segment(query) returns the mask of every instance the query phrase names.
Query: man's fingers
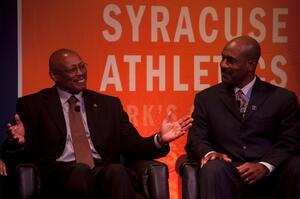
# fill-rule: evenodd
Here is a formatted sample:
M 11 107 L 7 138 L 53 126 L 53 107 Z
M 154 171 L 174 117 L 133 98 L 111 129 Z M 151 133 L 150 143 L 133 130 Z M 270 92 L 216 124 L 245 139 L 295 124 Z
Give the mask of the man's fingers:
M 201 168 L 207 163 L 208 159 L 209 158 L 202 158 L 201 163 Z
M 245 163 L 241 165 L 236 167 L 238 171 L 240 174 L 245 172 L 248 168 L 247 163 Z
M 248 182 L 247 180 L 248 184 L 250 184 L 250 185 L 255 183 L 256 182 L 253 178 L 253 180 L 249 180 L 248 178 Z
M 179 121 L 177 121 L 180 125 L 181 126 L 187 125 L 189 123 L 193 121 L 193 118 L 191 121 L 191 116 L 190 115 L 186 115 L 184 116 L 177 120 Z
M 208 157 L 203 158 L 203 167 L 208 161 L 216 159 L 218 157 L 214 154 L 216 153 L 214 153 L 207 156 Z
M 15 114 L 15 120 L 17 125 L 21 124 L 22 122 L 19 115 L 17 114 Z
M 214 155 L 210 157 L 209 160 L 213 160 L 217 158 L 217 156 L 214 156 Z
M 182 136 L 187 132 L 185 130 L 181 130 L 178 134 L 178 137 Z
M 15 131 L 15 126 L 11 126 L 13 125 L 9 123 L 7 124 L 8 134 L 8 135 L 10 138 L 14 135 Z
M 227 162 L 231 162 L 232 160 L 225 154 L 223 154 L 222 157 L 222 159 L 226 161 Z
M 192 122 L 193 122 L 193 118 L 190 117 L 190 116 L 186 116 L 183 118 L 179 119 L 178 123 L 179 123 L 181 127 L 182 127 L 186 126 Z
M 0 175 L 5 176 L 7 176 L 6 167 L 4 162 L 0 159 Z
M 18 136 L 17 135 L 13 135 L 13 139 L 18 140 Z
M 218 159 L 223 160 L 227 162 L 231 162 L 231 161 L 230 157 L 229 159 L 227 155 L 214 152 L 210 154 L 207 157 L 203 158 L 202 157 L 201 164 L 201 169 L 208 161 Z
M 203 160 L 201 158 L 200 168 L 202 168 L 204 164 L 203 165 Z
M 254 177 L 252 176 L 253 172 L 252 171 L 248 169 L 249 170 L 247 170 L 241 174 L 241 177 L 244 179 L 248 179 L 246 178 L 251 179 Z
M 248 178 L 243 178 L 244 182 L 248 184 L 253 183 L 255 181 L 253 179 L 246 177 Z
M 14 131 L 15 127 L 13 126 L 9 126 L 8 129 L 10 132 Z
M 212 155 L 208 155 L 207 157 L 202 158 L 201 163 L 201 169 L 210 159 L 211 161 L 213 156 Z
M 183 127 L 181 127 L 181 131 L 187 131 L 192 125 L 192 123 L 190 123 L 188 124 Z
M 256 176 L 252 174 L 247 173 L 249 174 L 243 176 L 242 178 L 246 183 L 251 184 L 255 184 L 253 183 L 257 182 Z
M 2 174 L 3 176 L 7 176 L 7 173 L 5 165 L 2 170 Z
M 184 135 L 185 133 L 185 131 L 174 131 L 176 132 L 172 135 L 174 135 L 172 140 L 174 140 Z

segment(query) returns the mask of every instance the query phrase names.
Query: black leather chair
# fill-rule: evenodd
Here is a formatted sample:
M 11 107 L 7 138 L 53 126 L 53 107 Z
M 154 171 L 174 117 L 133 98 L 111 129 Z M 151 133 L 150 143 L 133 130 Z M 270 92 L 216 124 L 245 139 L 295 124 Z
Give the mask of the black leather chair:
M 41 183 L 38 170 L 34 165 L 30 164 L 21 164 L 16 167 L 15 177 L 16 179 L 16 187 L 18 187 L 17 192 L 17 198 L 20 199 L 35 199 L 39 198 L 41 189 Z
M 176 167 L 178 172 L 181 177 L 182 181 L 182 199 L 200 199 L 198 179 L 199 164 L 196 162 L 188 159 L 186 155 L 182 155 L 177 159 L 176 163 Z
M 140 186 L 139 192 L 137 195 L 137 199 L 169 199 L 168 174 L 168 168 L 165 164 L 158 161 L 152 160 L 141 160 L 129 164 L 125 166 L 127 166 L 135 171 L 138 177 L 138 181 Z M 42 184 L 40 180 L 38 170 L 34 165 L 30 164 L 21 164 L 16 167 L 16 181 L 18 189 L 16 194 L 17 194 L 18 199 L 35 199 L 40 198 L 40 193 Z
M 185 155 L 181 155 L 178 159 L 176 163 L 176 167 L 178 172 L 182 179 L 182 199 L 199 199 L 200 197 L 200 188 L 198 180 L 198 174 L 200 167 L 199 163 L 194 161 L 190 159 Z M 251 194 L 252 195 L 247 196 L 247 199 L 271 199 L 274 198 L 267 193 L 262 193 L 259 191 Z

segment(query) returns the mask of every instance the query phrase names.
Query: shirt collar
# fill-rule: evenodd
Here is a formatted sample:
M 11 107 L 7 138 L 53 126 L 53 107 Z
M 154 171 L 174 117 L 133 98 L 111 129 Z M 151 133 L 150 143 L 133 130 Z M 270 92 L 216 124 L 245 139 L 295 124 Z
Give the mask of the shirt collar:
M 83 99 L 82 95 L 82 91 L 77 94 L 72 94 L 57 87 L 55 88 L 57 89 L 59 96 L 60 100 L 62 104 L 69 103 L 67 102 L 69 98 L 73 95 L 79 100 L 80 104 L 82 103 Z
M 237 93 L 237 91 L 242 90 L 242 91 L 244 95 L 248 95 L 248 92 L 251 91 L 254 84 L 256 80 L 256 75 L 251 82 L 250 82 L 242 88 L 235 87 L 234 90 L 235 93 Z

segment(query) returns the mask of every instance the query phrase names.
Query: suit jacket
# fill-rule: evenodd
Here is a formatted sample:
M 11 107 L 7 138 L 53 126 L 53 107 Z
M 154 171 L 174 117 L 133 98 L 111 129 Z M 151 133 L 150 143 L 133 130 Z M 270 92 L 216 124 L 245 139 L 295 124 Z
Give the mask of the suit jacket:
M 235 100 L 234 89 L 222 83 L 218 84 L 199 93 L 195 96 L 193 116 L 194 122 L 188 134 L 188 138 L 186 146 L 186 150 L 189 156 L 199 161 L 207 153 L 214 150 L 218 152 L 227 154 L 233 161 L 238 163 L 263 161 L 271 164 L 277 166 L 288 157 L 289 151 L 293 147 L 289 145 L 293 142 L 294 136 L 289 130 L 295 124 L 299 117 L 298 112 L 299 107 L 296 95 L 288 90 L 264 82 L 257 78 L 252 90 L 250 100 L 244 118 L 240 115 L 238 104 Z
M 169 150 L 168 146 L 158 149 L 155 145 L 153 136 L 145 138 L 141 137 L 129 120 L 127 115 L 124 111 L 120 101 L 118 98 L 97 93 L 90 90 L 84 90 L 83 95 L 85 106 L 88 126 L 90 131 L 92 141 L 96 150 L 100 155 L 103 161 L 110 163 L 118 163 L 120 160 L 120 154 L 130 159 L 148 159 L 157 158 L 166 155 Z M 25 126 L 25 136 L 26 140 L 22 156 L 28 161 L 35 163 L 39 168 L 46 168 L 58 158 L 63 152 L 66 141 L 66 126 L 62 108 L 57 90 L 54 86 L 53 88 L 44 89 L 37 93 L 19 98 L 17 102 L 17 112 L 20 116 Z

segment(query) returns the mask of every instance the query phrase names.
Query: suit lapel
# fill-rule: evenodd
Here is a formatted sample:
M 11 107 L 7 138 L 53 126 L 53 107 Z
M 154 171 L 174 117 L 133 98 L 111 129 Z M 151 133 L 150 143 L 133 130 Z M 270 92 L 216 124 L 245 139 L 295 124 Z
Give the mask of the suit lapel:
M 239 111 L 238 103 L 236 102 L 235 98 L 234 89 L 231 87 L 224 85 L 226 84 L 221 84 L 220 93 L 220 97 L 222 101 L 226 107 L 237 119 L 241 120 L 243 119 Z
M 268 90 L 266 86 L 265 87 L 263 83 L 258 77 L 253 87 L 249 103 L 248 104 L 245 116 L 245 120 L 247 119 L 253 114 L 258 111 L 260 107 L 265 101 L 268 98 L 269 94 Z
M 85 106 L 86 112 L 87 121 L 89 129 L 92 138 L 94 136 L 97 129 L 97 125 L 96 124 L 99 119 L 98 118 L 98 112 L 100 108 L 100 103 L 99 105 L 95 99 L 93 99 L 93 98 L 88 91 L 85 90 L 83 93 L 84 102 Z
M 101 110 L 101 103 L 99 103 L 99 98 L 97 98 L 93 95 L 87 90 L 83 90 L 83 96 L 85 105 L 87 121 L 91 137 L 92 140 L 95 148 L 103 160 L 107 159 L 104 153 L 105 146 L 104 145 L 106 141 L 104 132 L 101 131 L 103 126 L 106 126 L 101 122 L 105 121 L 103 117 L 105 117 L 104 113 Z M 94 137 L 96 137 L 96 133 L 101 133 L 101 138 L 100 140 L 97 134 L 97 138 Z
M 49 112 L 49 119 L 53 121 L 57 126 L 61 133 L 64 133 L 62 134 L 66 135 L 66 125 L 62 108 L 58 93 L 55 87 L 53 87 L 46 93 L 44 93 L 44 98 L 45 102 L 44 106 L 47 111 L 48 114 Z

